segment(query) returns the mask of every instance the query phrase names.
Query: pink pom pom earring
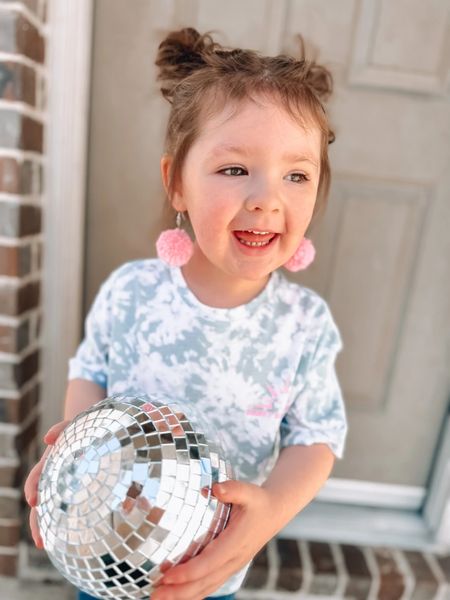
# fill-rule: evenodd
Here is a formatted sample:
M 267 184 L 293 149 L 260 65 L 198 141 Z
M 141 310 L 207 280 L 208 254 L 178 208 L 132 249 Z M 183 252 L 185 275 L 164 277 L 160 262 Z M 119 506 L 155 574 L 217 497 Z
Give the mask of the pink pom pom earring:
M 306 269 L 313 261 L 315 256 L 315 250 L 312 241 L 304 237 L 299 246 L 294 254 L 283 266 L 288 270 L 292 272 L 295 272 Z
M 176 228 L 163 231 L 159 236 L 156 242 L 156 250 L 159 258 L 171 266 L 179 267 L 184 265 L 189 261 L 193 254 L 194 246 L 192 241 L 186 231 L 181 228 L 181 222 L 184 217 L 182 212 L 178 212 L 176 218 Z

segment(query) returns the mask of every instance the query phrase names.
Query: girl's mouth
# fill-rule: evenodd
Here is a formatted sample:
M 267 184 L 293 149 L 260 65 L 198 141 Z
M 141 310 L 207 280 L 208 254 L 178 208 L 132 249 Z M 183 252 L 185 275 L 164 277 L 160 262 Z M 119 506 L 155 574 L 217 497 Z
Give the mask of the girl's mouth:
M 232 232 L 236 238 L 242 245 L 255 248 L 260 247 L 265 247 L 269 245 L 278 235 L 277 233 L 264 231 L 244 230 L 239 230 Z

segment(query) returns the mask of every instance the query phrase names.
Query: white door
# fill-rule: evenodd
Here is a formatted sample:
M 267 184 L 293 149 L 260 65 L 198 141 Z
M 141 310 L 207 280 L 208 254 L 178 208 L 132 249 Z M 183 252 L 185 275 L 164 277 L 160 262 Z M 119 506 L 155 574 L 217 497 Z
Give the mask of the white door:
M 167 108 L 157 88 L 153 63 L 158 43 L 169 29 L 191 25 L 203 32 L 214 28 L 223 43 L 255 48 L 269 54 L 295 50 L 294 35 L 301 32 L 309 49 L 331 68 L 335 78 L 335 93 L 329 108 L 337 139 L 330 149 L 334 176 L 327 215 L 310 233 L 317 246 L 317 261 L 297 279 L 328 299 L 344 339 L 344 350 L 338 360 L 338 370 L 348 408 L 350 431 L 345 459 L 339 462 L 322 497 L 377 505 L 416 509 L 423 503 L 449 399 L 448 368 L 450 221 L 450 105 L 449 101 L 450 7 L 447 0 L 360 0 L 264 0 L 193 1 L 133 0 L 133 10 L 120 0 L 96 0 L 95 7 L 89 170 L 87 204 L 86 308 L 102 280 L 118 264 L 132 258 L 154 255 L 153 243 L 160 226 L 163 196 L 159 178 L 159 165 Z

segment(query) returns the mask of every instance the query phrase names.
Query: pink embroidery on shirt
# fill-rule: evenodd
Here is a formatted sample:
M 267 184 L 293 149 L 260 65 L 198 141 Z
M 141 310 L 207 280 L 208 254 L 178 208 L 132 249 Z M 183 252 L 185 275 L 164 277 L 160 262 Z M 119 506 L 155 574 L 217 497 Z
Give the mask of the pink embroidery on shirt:
M 245 411 L 248 416 L 283 418 L 285 411 L 285 406 L 286 402 L 283 402 L 282 410 L 276 410 L 275 401 L 281 396 L 285 394 L 289 391 L 289 385 L 285 383 L 281 388 L 277 389 L 270 385 L 265 386 L 271 396 L 266 403 L 256 404 Z

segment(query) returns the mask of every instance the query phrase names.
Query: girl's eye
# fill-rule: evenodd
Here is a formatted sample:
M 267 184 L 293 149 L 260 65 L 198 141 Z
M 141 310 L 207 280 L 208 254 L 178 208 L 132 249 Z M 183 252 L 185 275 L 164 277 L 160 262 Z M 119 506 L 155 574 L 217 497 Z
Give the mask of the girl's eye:
M 232 166 L 234 167 L 229 167 L 225 169 L 220 170 L 219 173 L 222 173 L 226 175 L 235 176 L 240 176 L 246 173 L 245 169 L 244 169 L 240 167 Z
M 288 176 L 293 178 L 290 180 L 293 181 L 295 183 L 302 183 L 310 180 L 309 179 L 304 173 L 293 173 Z

